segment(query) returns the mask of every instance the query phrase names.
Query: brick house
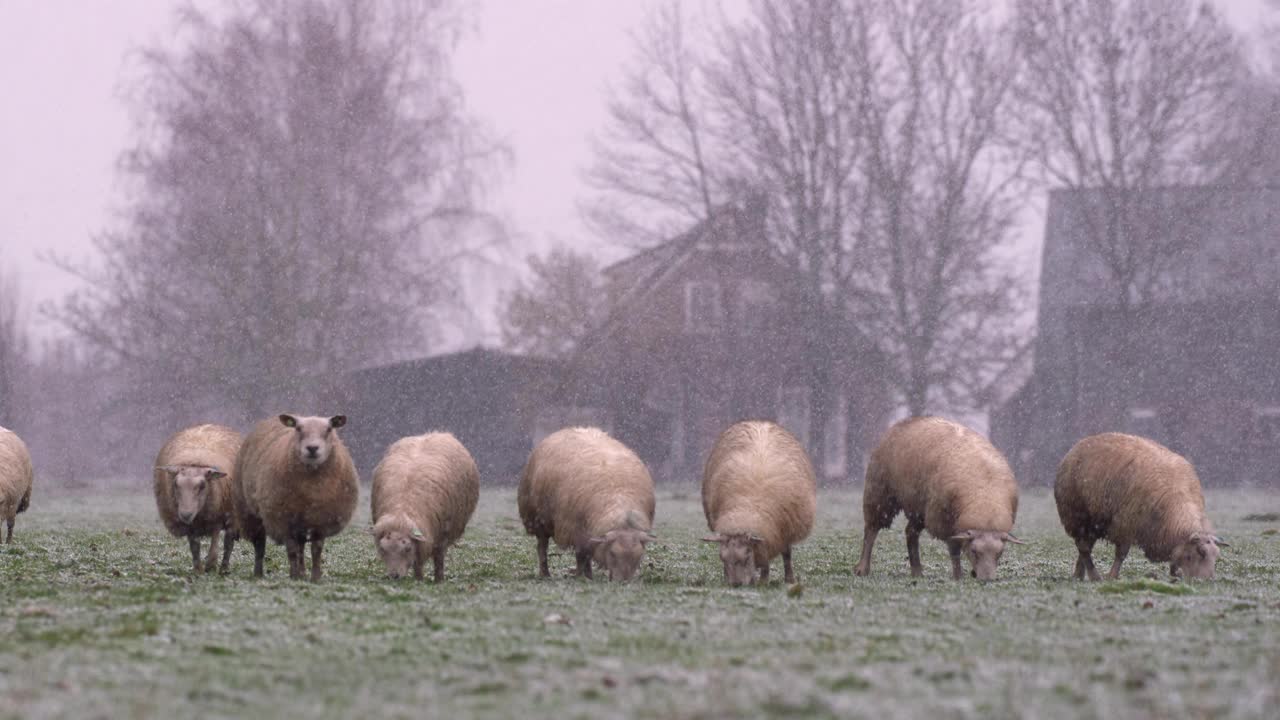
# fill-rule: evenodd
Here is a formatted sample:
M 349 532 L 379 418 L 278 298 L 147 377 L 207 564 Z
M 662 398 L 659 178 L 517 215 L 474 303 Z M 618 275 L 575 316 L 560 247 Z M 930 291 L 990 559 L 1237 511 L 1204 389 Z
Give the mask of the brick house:
M 1084 235 L 1089 208 L 1096 207 L 1097 196 L 1058 190 L 1050 195 L 1042 260 L 1037 341 L 1029 379 L 991 414 L 991 438 L 1009 456 L 1020 479 L 1027 483 L 1050 484 L 1061 456 L 1079 437 L 1105 431 L 1124 431 L 1151 437 L 1188 456 L 1206 484 L 1257 484 L 1275 486 L 1280 475 L 1280 251 L 1280 188 L 1172 188 L 1161 191 L 1161 232 L 1188 233 L 1176 256 L 1151 278 L 1149 295 L 1126 310 L 1106 283 L 1104 267 Z
M 894 408 L 879 353 L 841 317 L 821 326 L 823 367 L 817 367 L 817 354 L 806 351 L 800 328 L 816 319 L 794 298 L 798 278 L 772 256 L 757 216 L 737 206 L 726 206 L 683 234 L 605 268 L 609 310 L 606 322 L 584 341 L 568 369 L 560 400 L 569 407 L 602 409 L 612 432 L 639 452 L 659 480 L 700 481 L 702 464 L 721 430 L 739 419 L 772 419 L 791 429 L 808 447 L 822 482 L 841 482 L 862 475 L 864 457 L 884 429 Z

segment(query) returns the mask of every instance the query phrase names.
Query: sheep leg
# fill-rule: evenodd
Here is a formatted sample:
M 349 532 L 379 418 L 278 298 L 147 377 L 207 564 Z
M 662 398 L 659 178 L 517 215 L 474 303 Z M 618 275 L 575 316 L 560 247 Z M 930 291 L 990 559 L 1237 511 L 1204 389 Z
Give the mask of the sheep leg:
M 414 565 L 414 574 L 415 580 L 420 581 L 424 580 L 424 573 L 425 557 L 420 548 L 415 552 Z
M 7 536 L 4 544 L 9 544 L 12 542 L 15 523 L 16 518 L 12 517 L 6 520 L 7 528 Z
M 911 577 L 921 577 L 923 573 L 919 547 L 920 536 L 923 528 L 909 523 L 906 528 L 905 534 Z
M 1096 541 L 1083 538 L 1079 538 L 1076 543 L 1079 554 L 1077 565 L 1077 569 L 1076 578 L 1082 580 L 1087 576 L 1090 581 L 1100 581 L 1100 577 L 1094 565 L 1092 557 L 1092 550 Z
M 224 533 L 223 542 L 223 551 L 220 572 L 225 575 L 229 570 L 229 564 L 235 542 L 237 538 L 237 533 L 233 531 L 229 530 Z
M 434 569 L 434 582 L 439 583 L 444 582 L 445 556 L 445 547 L 441 545 L 434 548 L 432 556 Z
M 855 576 L 867 576 L 869 573 L 873 546 L 880 529 L 871 525 L 867 525 L 864 531 L 864 538 L 860 561 L 856 566 L 854 572 Z
M 266 544 L 266 539 L 265 535 L 260 535 L 250 538 L 254 548 L 254 554 L 255 558 L 254 565 L 254 578 L 262 578 L 264 574 L 264 560 Z
M 313 535 L 311 539 L 311 582 L 318 583 L 322 577 L 322 555 L 324 544 L 324 538 Z M 300 564 L 304 561 L 300 556 Z
M 549 536 L 538 536 L 537 541 L 538 545 L 537 547 L 539 566 L 539 573 L 542 578 L 550 577 L 548 562 L 548 554 Z
M 221 534 L 221 529 L 215 529 L 211 537 L 207 556 L 204 562 L 203 568 L 204 572 L 212 572 L 217 565 L 218 555 L 218 544 Z
M 305 568 L 305 561 L 303 558 L 303 545 L 295 538 L 289 537 L 286 541 L 285 545 L 290 567 L 290 579 L 298 579 L 302 578 Z
M 760 585 L 767 585 L 769 581 L 770 569 L 770 564 L 767 562 L 758 565 L 759 577 L 758 581 Z
M 1111 570 L 1107 573 L 1107 579 L 1114 580 L 1118 578 L 1121 566 L 1129 551 L 1130 546 L 1126 544 L 1117 544 L 1115 550 L 1115 556 Z
M 782 556 L 784 565 L 784 578 L 786 583 L 793 584 L 796 582 L 792 564 L 791 552 L 791 548 L 789 547 L 782 552 Z
M 963 578 L 963 573 L 961 559 L 963 548 L 963 542 L 957 541 L 948 541 L 948 548 L 952 564 L 953 574 L 953 579 L 958 581 Z
M 188 541 L 193 563 L 193 572 L 198 573 L 202 572 L 202 567 L 200 547 L 200 542 L 198 538 L 194 536 L 188 536 Z
M 588 550 L 578 550 L 576 554 L 577 567 L 579 575 L 589 580 L 593 579 L 592 562 L 592 551 Z

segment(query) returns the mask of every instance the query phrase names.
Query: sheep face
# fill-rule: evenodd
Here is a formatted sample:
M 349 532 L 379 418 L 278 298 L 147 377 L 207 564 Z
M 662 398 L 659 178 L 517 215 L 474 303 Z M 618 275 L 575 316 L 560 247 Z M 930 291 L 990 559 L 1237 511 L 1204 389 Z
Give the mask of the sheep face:
M 174 495 L 176 503 L 176 517 L 182 524 L 190 524 L 202 510 L 208 497 L 211 484 L 219 478 L 225 477 L 227 473 L 211 468 L 184 466 L 169 466 L 162 469 L 167 472 L 174 487 Z
M 610 531 L 603 536 L 591 538 L 588 542 L 596 563 L 606 569 L 610 580 L 629 581 L 638 573 L 643 557 L 645 546 L 654 537 L 646 531 L 629 528 Z
M 393 579 L 399 579 L 413 572 L 416 565 L 420 544 L 426 540 L 423 534 L 415 529 L 409 532 L 397 529 L 379 531 L 375 529 L 374 536 L 378 554 L 386 566 L 388 575 Z
M 1220 553 L 1219 546 L 1225 546 L 1217 537 L 1210 534 L 1197 532 L 1192 534 L 1189 538 L 1174 549 L 1171 560 L 1171 575 L 1188 578 L 1209 579 L 1214 576 L 1216 561 Z
M 716 534 L 703 537 L 704 541 L 717 543 L 719 547 L 719 554 L 723 564 L 725 580 L 728 585 L 736 587 L 754 583 L 756 579 L 757 566 L 755 556 L 756 547 L 763 542 L 762 538 L 745 533 L 727 535 Z
M 972 566 L 971 575 L 979 580 L 988 581 L 995 579 L 997 566 L 1007 543 L 1022 544 L 1022 542 L 1009 533 L 994 531 L 980 531 L 970 530 L 950 538 L 962 543 L 962 553 L 968 556 Z
M 333 431 L 346 424 L 346 416 L 340 415 L 327 418 L 321 417 L 300 417 L 282 413 L 279 417 L 282 424 L 295 430 L 294 445 L 295 454 L 299 462 L 311 470 L 317 469 L 327 461 L 331 452 L 334 438 Z

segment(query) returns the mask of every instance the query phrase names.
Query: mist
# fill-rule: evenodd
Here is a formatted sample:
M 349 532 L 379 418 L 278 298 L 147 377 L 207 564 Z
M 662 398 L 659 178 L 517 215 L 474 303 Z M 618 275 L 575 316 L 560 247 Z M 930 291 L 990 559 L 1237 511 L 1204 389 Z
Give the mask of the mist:
M 533 442 L 564 423 L 602 424 L 638 449 L 659 480 L 691 479 L 721 427 L 748 416 L 783 421 L 821 462 L 823 483 L 858 483 L 870 448 L 897 417 L 944 414 L 989 432 L 1027 484 L 1049 483 L 1052 466 L 1078 435 L 1114 429 L 1151 435 L 1206 466 L 1208 484 L 1267 483 L 1275 381 L 1263 369 L 1276 255 L 1267 245 L 1277 89 L 1267 40 L 1248 31 L 1271 18 L 1255 3 L 1225 4 L 1160 26 L 1119 9 L 1113 18 L 1058 16 L 1048 4 L 819 4 L 579 3 L 394 3 L 370 9 L 335 1 L 292 7 L 249 1 L 224 4 L 123 3 L 110 11 L 51 3 L 10 4 L 0 12 L 6 80 L 24 111 L 0 119 L 8 162 L 0 182 L 0 420 L 29 439 L 38 472 L 52 484 L 132 483 L 168 434 L 196 421 L 246 425 L 282 411 L 348 413 L 353 450 L 366 469 L 396 437 L 444 427 L 477 444 L 484 482 L 509 483 Z M 1083 45 L 1052 57 L 1053 37 L 1103 37 L 1127 27 L 1134 48 Z M 1100 79 L 1115 67 L 1131 91 L 1110 96 Z M 1177 32 L 1192 49 L 1151 60 Z M 1176 307 L 1205 320 L 1169 331 Z M 1153 367 L 1185 379 L 1162 386 L 1146 380 Z M 1179 365 L 1182 343 L 1210 349 Z

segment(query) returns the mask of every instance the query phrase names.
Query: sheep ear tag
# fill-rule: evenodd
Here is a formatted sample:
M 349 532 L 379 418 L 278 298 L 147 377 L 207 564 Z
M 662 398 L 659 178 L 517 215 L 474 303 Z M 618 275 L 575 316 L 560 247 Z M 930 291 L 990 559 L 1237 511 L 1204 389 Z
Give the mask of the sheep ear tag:
M 422 541 L 426 539 L 424 535 L 421 530 L 415 527 L 412 531 L 411 535 L 415 540 Z

